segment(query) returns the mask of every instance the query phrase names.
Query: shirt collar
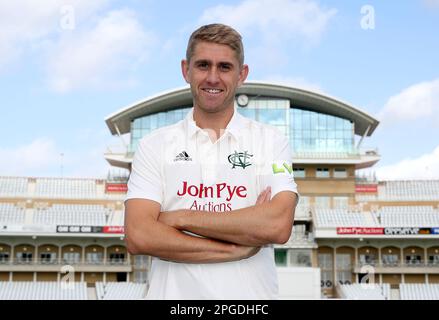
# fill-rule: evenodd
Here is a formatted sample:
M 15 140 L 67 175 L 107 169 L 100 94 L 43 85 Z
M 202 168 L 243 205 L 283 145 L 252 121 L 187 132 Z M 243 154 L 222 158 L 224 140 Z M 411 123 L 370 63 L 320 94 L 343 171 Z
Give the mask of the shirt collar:
M 238 112 L 236 108 L 234 108 L 234 113 L 225 130 L 225 134 L 229 133 L 236 139 L 238 139 L 240 133 L 244 126 L 244 117 Z M 202 129 L 197 126 L 193 118 L 193 112 L 194 108 L 191 108 L 187 115 L 185 119 L 187 130 L 188 135 L 191 139 L 195 134 Z

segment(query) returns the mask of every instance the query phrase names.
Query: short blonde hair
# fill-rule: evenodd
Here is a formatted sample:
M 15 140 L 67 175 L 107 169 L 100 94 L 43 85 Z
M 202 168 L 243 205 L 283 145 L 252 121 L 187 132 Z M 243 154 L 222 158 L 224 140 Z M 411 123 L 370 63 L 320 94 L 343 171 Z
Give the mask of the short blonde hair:
M 195 50 L 196 45 L 200 42 L 208 42 L 225 45 L 229 46 L 236 54 L 239 63 L 241 67 L 244 62 L 244 50 L 241 35 L 234 29 L 229 26 L 222 24 L 208 24 L 210 25 L 205 25 L 199 28 L 193 32 L 189 39 L 187 48 L 186 53 L 186 59 L 189 63 L 193 55 Z

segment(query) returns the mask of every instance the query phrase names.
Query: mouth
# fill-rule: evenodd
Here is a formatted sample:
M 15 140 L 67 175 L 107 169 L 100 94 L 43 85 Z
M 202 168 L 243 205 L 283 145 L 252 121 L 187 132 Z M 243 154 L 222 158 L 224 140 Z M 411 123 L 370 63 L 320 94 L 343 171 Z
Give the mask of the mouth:
M 224 90 L 216 88 L 202 88 L 202 92 L 203 91 L 209 94 L 210 95 L 217 95 L 221 94 Z

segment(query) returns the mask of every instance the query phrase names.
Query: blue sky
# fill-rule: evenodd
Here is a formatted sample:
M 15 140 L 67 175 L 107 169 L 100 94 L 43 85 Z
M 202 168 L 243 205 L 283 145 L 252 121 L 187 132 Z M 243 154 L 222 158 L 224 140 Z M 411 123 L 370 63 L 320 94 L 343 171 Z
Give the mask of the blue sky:
M 221 22 L 231 24 L 243 35 L 246 52 L 246 62 L 250 67 L 250 80 L 269 80 L 322 92 L 352 104 L 382 121 L 373 136 L 365 141 L 364 146 L 379 149 L 383 159 L 373 168 L 381 179 L 439 179 L 439 54 L 439 0 L 383 1 L 254 0 L 240 1 L 114 1 L 108 0 L 80 1 L 76 0 L 18 1 L 0 0 L 0 134 L 3 138 L 0 143 L 0 175 L 96 177 L 105 176 L 109 168 L 103 157 L 106 147 L 120 145 L 120 140 L 110 135 L 103 119 L 111 113 L 155 93 L 185 85 L 180 73 L 180 60 L 184 57 L 187 40 L 192 30 L 204 23 Z

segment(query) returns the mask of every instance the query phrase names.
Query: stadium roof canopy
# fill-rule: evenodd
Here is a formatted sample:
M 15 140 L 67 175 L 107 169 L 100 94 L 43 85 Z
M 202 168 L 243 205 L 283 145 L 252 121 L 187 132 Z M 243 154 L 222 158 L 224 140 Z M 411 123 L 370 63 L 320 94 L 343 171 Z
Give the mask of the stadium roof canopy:
M 323 94 L 296 88 L 281 84 L 264 82 L 248 81 L 238 89 L 237 94 L 246 94 L 250 96 L 258 96 L 289 99 L 292 106 L 297 107 L 316 112 L 332 115 L 350 120 L 355 123 L 355 134 L 362 136 L 370 136 L 378 125 L 379 121 L 366 113 L 347 103 Z M 170 110 L 192 105 L 192 97 L 189 86 L 185 87 L 166 91 L 137 102 L 118 111 L 108 116 L 105 120 L 110 130 L 113 135 L 129 133 L 131 121 L 146 115 Z

